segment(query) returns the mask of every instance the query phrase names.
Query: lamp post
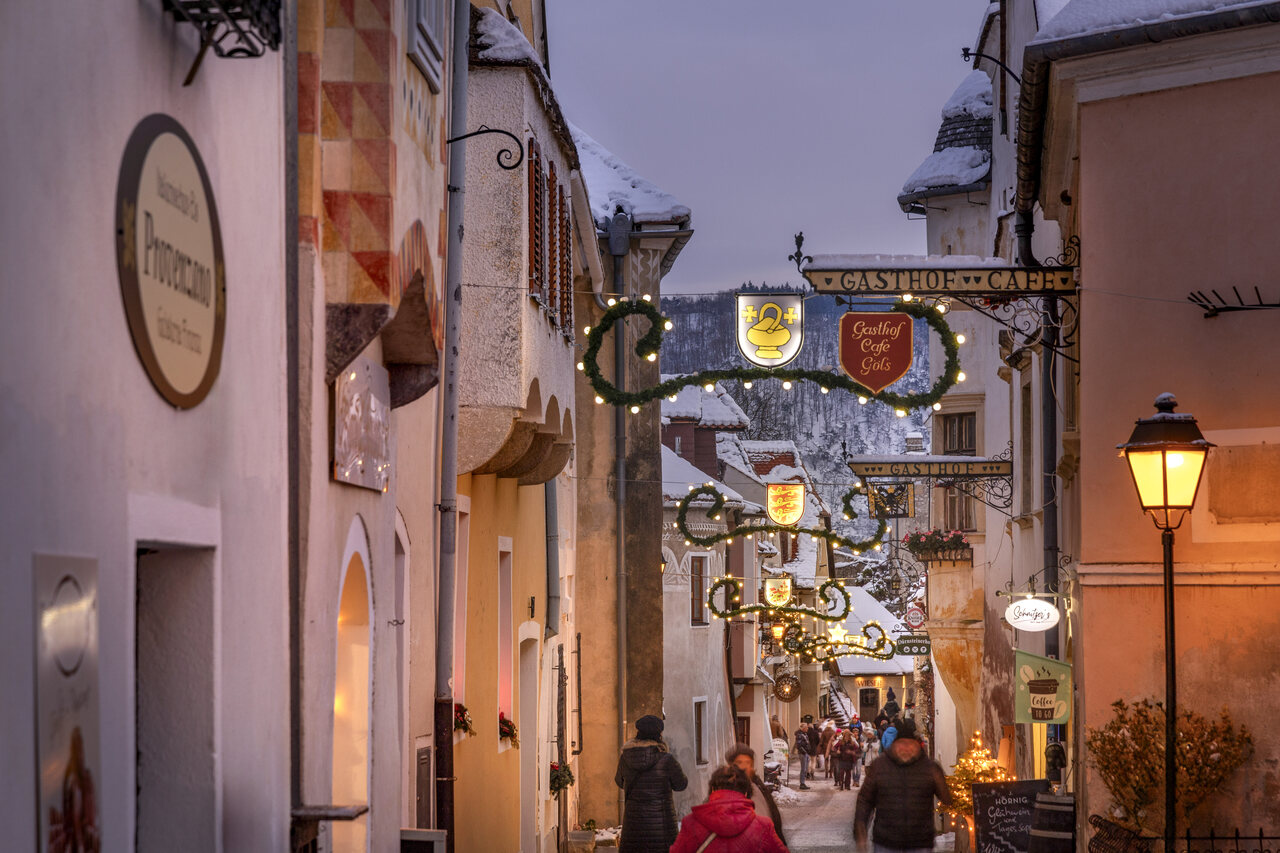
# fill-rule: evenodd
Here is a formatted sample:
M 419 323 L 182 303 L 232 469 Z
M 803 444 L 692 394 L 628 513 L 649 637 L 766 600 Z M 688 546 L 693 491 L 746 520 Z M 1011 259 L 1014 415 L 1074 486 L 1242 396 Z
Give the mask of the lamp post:
M 1177 402 L 1171 393 L 1162 393 L 1155 399 L 1156 415 L 1138 420 L 1128 441 L 1118 446 L 1127 461 L 1143 510 L 1149 513 L 1162 533 L 1163 559 L 1163 587 L 1166 658 L 1165 808 L 1165 852 L 1172 853 L 1176 834 L 1176 722 L 1177 718 L 1173 556 L 1174 529 L 1178 528 L 1194 503 L 1209 447 L 1214 446 L 1203 437 L 1192 414 L 1175 414 Z

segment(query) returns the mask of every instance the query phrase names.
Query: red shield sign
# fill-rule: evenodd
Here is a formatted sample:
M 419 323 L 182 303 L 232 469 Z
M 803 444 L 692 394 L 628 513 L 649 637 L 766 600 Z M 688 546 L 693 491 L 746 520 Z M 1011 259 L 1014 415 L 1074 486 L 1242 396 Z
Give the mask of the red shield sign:
M 854 380 L 877 394 L 904 376 L 911 366 L 913 357 L 913 338 L 912 317 L 903 314 L 884 312 L 850 312 L 843 315 L 840 323 L 839 356 L 842 369 Z

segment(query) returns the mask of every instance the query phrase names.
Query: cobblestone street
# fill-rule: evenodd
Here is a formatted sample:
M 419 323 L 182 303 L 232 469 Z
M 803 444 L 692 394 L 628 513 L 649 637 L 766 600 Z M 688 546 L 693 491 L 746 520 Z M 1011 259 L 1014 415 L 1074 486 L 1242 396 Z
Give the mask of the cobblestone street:
M 783 817 L 783 825 L 791 853 L 831 853 L 854 850 L 853 837 L 853 820 L 857 790 L 837 791 L 832 780 L 823 779 L 822 771 L 816 771 L 817 778 L 808 782 L 810 791 L 795 791 L 794 798 L 784 794 L 779 800 L 779 808 Z M 790 773 L 792 790 L 798 786 L 799 764 L 794 762 Z

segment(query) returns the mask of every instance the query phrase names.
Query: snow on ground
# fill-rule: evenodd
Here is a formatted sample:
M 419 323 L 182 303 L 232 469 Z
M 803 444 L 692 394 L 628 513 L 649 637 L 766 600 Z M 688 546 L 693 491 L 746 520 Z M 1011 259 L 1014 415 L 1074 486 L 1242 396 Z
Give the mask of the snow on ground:
M 1264 4 L 1270 0 L 1070 0 L 1050 19 L 1041 25 L 1033 44 L 1079 37 L 1104 32 Z
M 582 177 L 587 187 L 592 213 L 598 227 L 605 229 L 618 206 L 638 223 L 675 223 L 690 219 L 691 210 L 672 196 L 644 178 L 579 128 L 570 123 L 570 128 L 579 156 Z
M 478 52 L 479 59 L 500 62 L 511 62 L 532 61 L 536 66 L 541 66 L 541 60 L 520 29 L 510 22 L 500 13 L 494 9 L 484 8 L 479 10 L 480 18 L 476 25 Z
M 613 826 L 598 829 L 596 830 L 595 839 L 598 845 L 601 842 L 609 842 L 616 846 L 618 840 L 620 836 L 621 830 L 621 826 Z
M 800 802 L 802 795 L 799 791 L 788 787 L 784 785 L 779 787 L 773 794 L 775 802 L 780 805 L 785 804 L 794 804 Z

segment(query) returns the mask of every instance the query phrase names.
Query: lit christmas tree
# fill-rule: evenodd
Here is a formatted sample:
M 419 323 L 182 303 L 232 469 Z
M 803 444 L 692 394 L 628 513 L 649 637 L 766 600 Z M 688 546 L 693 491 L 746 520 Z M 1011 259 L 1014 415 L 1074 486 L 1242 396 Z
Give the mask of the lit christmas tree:
M 984 745 L 980 733 L 976 731 L 971 738 L 968 750 L 959 756 L 952 774 L 946 778 L 953 801 L 948 811 L 953 814 L 969 817 L 973 816 L 972 787 L 973 783 L 982 783 L 1010 781 L 1015 778 L 999 765 Z

